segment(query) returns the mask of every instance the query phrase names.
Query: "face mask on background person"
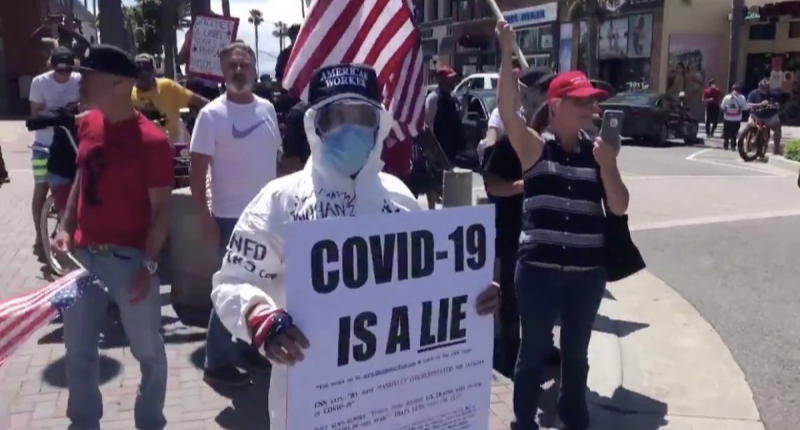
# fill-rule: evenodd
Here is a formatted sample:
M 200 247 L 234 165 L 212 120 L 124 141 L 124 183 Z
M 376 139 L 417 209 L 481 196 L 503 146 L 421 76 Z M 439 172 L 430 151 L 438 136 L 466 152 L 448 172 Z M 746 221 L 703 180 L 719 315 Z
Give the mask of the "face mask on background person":
M 322 161 L 339 172 L 347 176 L 355 176 L 366 164 L 370 155 L 376 144 L 376 128 L 352 124 L 344 124 L 321 136 L 322 146 Z

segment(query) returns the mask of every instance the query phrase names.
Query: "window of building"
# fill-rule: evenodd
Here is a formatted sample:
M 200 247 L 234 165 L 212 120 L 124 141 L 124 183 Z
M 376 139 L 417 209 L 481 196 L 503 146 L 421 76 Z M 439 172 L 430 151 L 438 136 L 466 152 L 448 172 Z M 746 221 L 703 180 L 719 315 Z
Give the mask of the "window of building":
M 792 21 L 794 22 L 790 22 L 789 29 L 789 38 L 800 38 L 800 21 Z
M 776 23 L 759 23 L 757 24 L 751 24 L 749 31 L 749 40 L 774 40 L 776 37 Z
M 523 52 L 547 50 L 552 49 L 552 37 L 551 33 L 552 27 L 551 25 L 547 25 L 543 26 L 517 30 L 517 42 Z M 550 42 L 548 47 L 548 41 Z
M 421 44 L 423 52 L 423 56 L 433 56 L 438 54 L 439 42 L 437 39 L 425 39 L 427 40 L 422 40 Z
M 431 3 L 431 10 L 430 21 L 435 21 L 439 19 L 439 1 L 437 0 L 433 0 L 428 2 Z
M 530 67 L 550 67 L 550 54 L 541 54 L 539 55 L 526 56 L 527 61 Z
M 442 0 L 443 6 L 443 12 L 441 17 L 442 19 L 446 19 L 451 18 L 453 14 L 452 9 L 452 1 L 450 0 L 444 0 L 443 2 Z M 434 2 L 439 3 L 437 2 L 441 0 L 434 0 Z

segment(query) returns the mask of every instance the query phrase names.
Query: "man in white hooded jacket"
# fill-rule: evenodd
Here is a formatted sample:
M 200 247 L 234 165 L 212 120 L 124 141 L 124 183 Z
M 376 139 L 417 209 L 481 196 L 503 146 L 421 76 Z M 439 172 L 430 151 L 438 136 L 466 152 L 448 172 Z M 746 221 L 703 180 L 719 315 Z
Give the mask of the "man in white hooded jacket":
M 319 68 L 312 74 L 308 94 L 309 108 L 305 116 L 305 128 L 311 151 L 311 156 L 304 169 L 291 175 L 271 181 L 246 208 L 234 230 L 222 268 L 213 278 L 212 302 L 222 322 L 233 335 L 260 348 L 274 364 L 271 378 L 269 402 L 271 429 L 285 430 L 286 392 L 286 366 L 303 359 L 303 349 L 308 348 L 308 341 L 283 308 L 285 304 L 284 263 L 282 236 L 285 223 L 334 217 L 357 216 L 418 210 L 419 204 L 401 180 L 382 172 L 381 145 L 392 127 L 393 118 L 380 104 L 381 93 L 374 70 L 366 66 L 344 64 Z M 476 305 L 480 314 L 492 314 L 499 307 L 498 289 L 491 285 L 478 299 Z

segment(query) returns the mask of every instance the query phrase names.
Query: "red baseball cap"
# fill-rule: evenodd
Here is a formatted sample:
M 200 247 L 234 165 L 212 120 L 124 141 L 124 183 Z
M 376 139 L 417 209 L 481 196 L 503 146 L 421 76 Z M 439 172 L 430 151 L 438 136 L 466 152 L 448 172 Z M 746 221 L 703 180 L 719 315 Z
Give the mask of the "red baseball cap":
M 552 81 L 549 87 L 547 95 L 549 100 L 559 98 L 598 98 L 608 96 L 607 92 L 601 89 L 595 88 L 584 73 L 580 71 L 571 71 L 558 74 Z
M 450 78 L 457 76 L 457 74 L 452 68 L 445 66 L 438 68 L 436 75 L 437 77 Z

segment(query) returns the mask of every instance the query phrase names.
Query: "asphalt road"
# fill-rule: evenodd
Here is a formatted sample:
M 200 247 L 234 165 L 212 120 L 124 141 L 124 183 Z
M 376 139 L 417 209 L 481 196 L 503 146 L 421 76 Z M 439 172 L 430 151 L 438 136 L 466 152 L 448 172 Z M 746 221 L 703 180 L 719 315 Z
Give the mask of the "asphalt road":
M 797 430 L 800 426 L 800 323 L 796 316 L 800 305 L 800 292 L 797 287 L 800 276 L 800 216 L 707 224 L 634 232 L 634 239 L 647 261 L 650 271 L 663 280 L 691 303 L 717 331 L 742 369 L 753 391 L 757 407 L 768 430 Z M 752 211 L 753 191 L 742 192 L 739 184 L 756 182 L 765 184 L 754 192 L 783 194 L 763 201 L 791 200 L 800 198 L 800 189 L 786 186 L 785 181 L 793 181 L 798 167 L 774 162 L 762 164 L 739 162 L 735 153 L 699 147 L 648 148 L 624 147 L 620 162 L 621 169 L 633 179 L 642 174 L 654 178 L 676 176 L 696 176 L 674 192 L 691 194 L 708 183 L 703 176 L 718 176 L 730 182 L 730 193 L 723 197 L 727 204 L 719 217 Z M 697 200 L 696 205 L 715 205 L 719 203 Z M 774 207 L 760 207 L 757 211 L 765 212 L 778 209 Z M 699 152 L 693 161 L 686 159 Z
M 742 369 L 754 393 L 756 404 L 768 430 L 795 430 L 800 427 L 800 323 L 797 316 L 800 305 L 800 293 L 797 288 L 800 275 L 800 261 L 797 254 L 800 250 L 800 216 L 635 232 L 634 239 L 645 257 L 652 272 L 667 283 L 691 303 L 718 332 Z

